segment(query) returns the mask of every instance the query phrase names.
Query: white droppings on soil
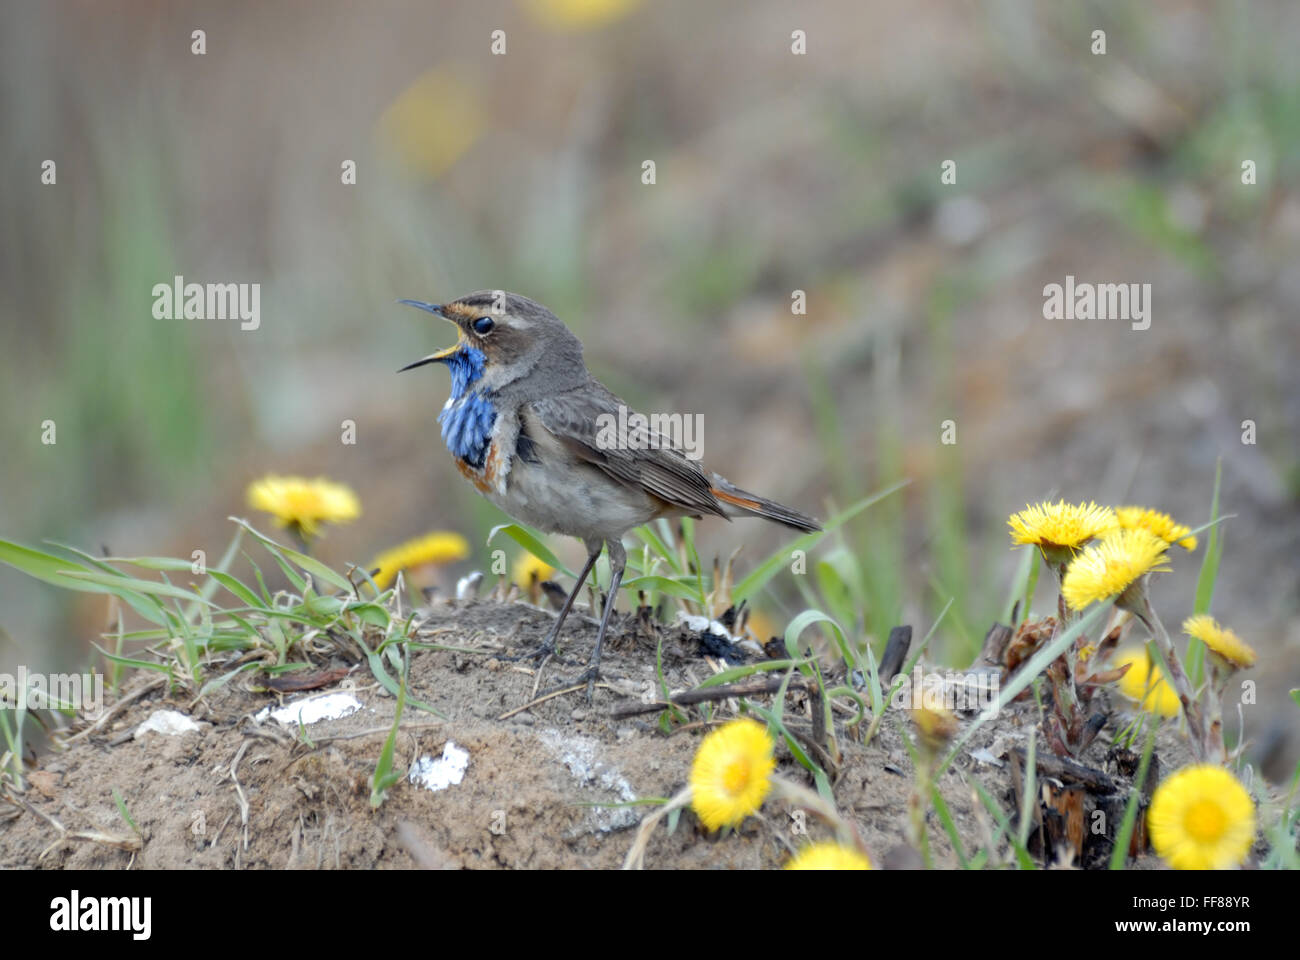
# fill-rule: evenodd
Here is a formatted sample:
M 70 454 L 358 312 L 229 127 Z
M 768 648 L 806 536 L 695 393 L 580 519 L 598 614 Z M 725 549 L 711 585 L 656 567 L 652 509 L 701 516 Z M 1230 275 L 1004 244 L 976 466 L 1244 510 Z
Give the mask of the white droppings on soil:
M 324 695 L 300 700 L 274 710 L 268 707 L 258 712 L 255 717 L 258 723 L 264 722 L 268 717 L 286 726 L 296 727 L 300 724 L 309 725 L 325 719 L 338 719 L 348 716 L 362 708 L 362 704 L 352 694 L 335 692 Z
M 555 731 L 543 730 L 539 736 L 542 743 L 570 772 L 582 786 L 597 788 L 614 793 L 621 802 L 631 803 L 637 800 L 637 794 L 619 770 L 600 761 L 601 744 L 596 740 L 574 735 L 565 735 Z M 637 807 L 592 807 L 589 812 L 592 825 L 602 833 L 633 826 L 639 823 L 641 813 Z
M 133 735 L 135 739 L 140 739 L 145 733 L 153 732 L 168 736 L 175 736 L 190 732 L 199 732 L 200 728 L 198 724 L 186 715 L 174 710 L 156 710 L 143 722 L 136 729 Z
M 419 758 L 411 767 L 408 778 L 411 783 L 420 785 L 431 791 L 439 791 L 462 782 L 469 763 L 469 751 L 448 740 L 444 747 L 441 757 L 437 758 L 427 755 Z

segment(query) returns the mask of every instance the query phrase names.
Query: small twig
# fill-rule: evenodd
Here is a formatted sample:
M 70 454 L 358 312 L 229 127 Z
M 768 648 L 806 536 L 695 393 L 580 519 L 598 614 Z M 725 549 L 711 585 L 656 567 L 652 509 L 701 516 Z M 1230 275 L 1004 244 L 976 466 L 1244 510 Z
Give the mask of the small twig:
M 879 682 L 883 685 L 888 685 L 903 667 L 911 644 L 912 636 L 912 627 L 908 625 L 901 625 L 891 629 L 887 643 L 878 667 Z
M 817 684 L 808 689 L 812 726 L 811 739 L 819 745 L 826 741 L 826 712 L 824 706 L 822 688 Z
M 586 689 L 588 685 L 584 682 L 549 692 L 522 705 L 506 712 L 497 717 L 497 720 L 504 720 L 549 700 L 573 692 Z M 593 687 L 611 690 L 618 692 L 615 688 L 606 683 L 598 683 Z
M 61 822 L 52 816 L 41 811 L 22 796 L 10 797 L 10 802 L 18 804 L 29 812 L 48 822 L 61 836 L 65 836 L 68 832 Z
M 165 685 L 166 677 L 159 677 L 128 695 L 120 699 L 89 727 L 63 740 L 64 745 L 69 744 L 97 732 L 126 707 L 146 694 Z
M 118 848 L 122 850 L 138 854 L 142 847 L 142 841 L 138 836 L 124 837 L 107 834 L 94 831 L 82 831 L 67 834 L 67 839 L 80 839 Z
M 633 842 L 625 858 L 622 868 L 624 870 L 643 869 L 645 853 L 654 828 L 658 822 L 673 811 L 682 809 L 689 805 L 692 797 L 692 789 L 689 785 L 665 803 L 642 819 Z
M 209 849 L 215 848 L 219 839 L 225 828 L 233 817 L 234 815 L 232 811 L 227 817 L 209 844 Z
M 529 696 L 530 701 L 537 696 L 543 674 L 544 667 L 555 654 L 553 650 L 545 655 L 537 665 L 533 673 L 534 681 Z
M 1116 786 L 1109 776 L 1104 773 L 1068 758 L 1037 752 L 1035 754 L 1037 772 L 1068 782 L 1081 784 L 1095 793 L 1109 794 L 1116 792 Z M 1025 762 L 1027 751 L 1022 747 L 1015 747 L 1011 752 L 1018 757 L 1022 764 Z
M 291 738 L 267 726 L 248 726 L 243 731 L 245 736 L 267 740 L 281 746 L 291 746 L 295 741 Z
M 349 734 L 333 735 L 317 738 L 313 738 L 312 743 L 318 747 L 323 744 L 337 741 L 357 739 L 380 734 L 387 734 L 391 732 L 393 726 L 377 727 Z M 406 730 L 443 726 L 444 721 L 413 721 L 399 724 L 398 730 Z
M 237 768 L 239 763 L 251 742 L 246 739 L 242 743 L 231 763 L 230 770 L 230 775 L 236 791 L 244 833 L 244 847 L 247 848 L 247 831 L 249 815 L 249 805 L 237 777 Z
M 783 676 L 769 676 L 761 678 L 746 680 L 731 684 L 689 690 L 672 696 L 670 701 L 658 700 L 645 703 L 632 703 L 619 706 L 610 712 L 610 717 L 617 719 L 640 714 L 657 712 L 675 706 L 687 706 L 703 702 L 722 700 L 732 697 L 778 692 L 782 684 Z M 806 692 L 811 688 L 801 679 L 797 678 L 790 681 L 787 689 Z

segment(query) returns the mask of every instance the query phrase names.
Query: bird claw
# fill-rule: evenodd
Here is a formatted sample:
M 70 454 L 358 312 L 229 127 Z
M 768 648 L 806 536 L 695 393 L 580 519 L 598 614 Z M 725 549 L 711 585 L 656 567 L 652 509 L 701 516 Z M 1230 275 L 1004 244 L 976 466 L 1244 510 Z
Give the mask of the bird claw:
M 556 662 L 568 666 L 569 662 L 558 656 L 555 645 L 543 645 L 532 651 L 511 656 L 505 656 L 497 658 L 509 662 L 517 662 L 530 661 L 540 666 L 548 660 L 554 658 Z
M 554 682 L 542 696 L 549 696 L 562 691 L 569 692 L 586 683 L 586 692 L 585 697 L 588 705 L 592 704 L 595 684 L 603 678 L 597 666 L 589 666 L 585 671 L 571 679 L 560 679 Z
M 583 673 L 573 680 L 573 685 L 577 685 L 586 682 L 586 701 L 589 706 L 593 702 L 594 684 L 601 679 L 601 675 L 598 666 L 592 665 L 587 668 Z

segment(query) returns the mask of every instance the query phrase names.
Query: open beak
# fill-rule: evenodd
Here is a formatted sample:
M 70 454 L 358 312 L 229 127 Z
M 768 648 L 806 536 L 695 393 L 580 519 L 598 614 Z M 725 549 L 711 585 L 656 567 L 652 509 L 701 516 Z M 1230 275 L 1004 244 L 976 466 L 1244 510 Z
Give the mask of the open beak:
M 396 372 L 404 372 L 425 365 L 442 361 L 458 351 L 466 340 L 458 325 L 458 341 L 451 346 L 420 359 L 401 368 Z M 421 309 L 447 319 L 443 311 L 442 305 L 425 303 L 421 301 L 404 299 L 397 302 Z

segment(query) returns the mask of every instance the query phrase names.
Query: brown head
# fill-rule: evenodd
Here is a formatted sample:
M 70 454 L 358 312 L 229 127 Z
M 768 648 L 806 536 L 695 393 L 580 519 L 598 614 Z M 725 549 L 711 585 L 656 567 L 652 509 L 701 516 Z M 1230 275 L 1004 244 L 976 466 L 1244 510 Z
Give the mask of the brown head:
M 539 396 L 576 386 L 587 379 L 581 343 L 555 315 L 539 303 L 519 295 L 498 290 L 476 292 L 443 304 L 433 304 L 412 300 L 398 301 L 442 317 L 457 326 L 457 343 L 400 368 L 407 370 L 427 364 L 452 361 L 467 355 L 482 355 L 482 384 L 492 392 L 514 384 L 517 389 L 526 385 Z

